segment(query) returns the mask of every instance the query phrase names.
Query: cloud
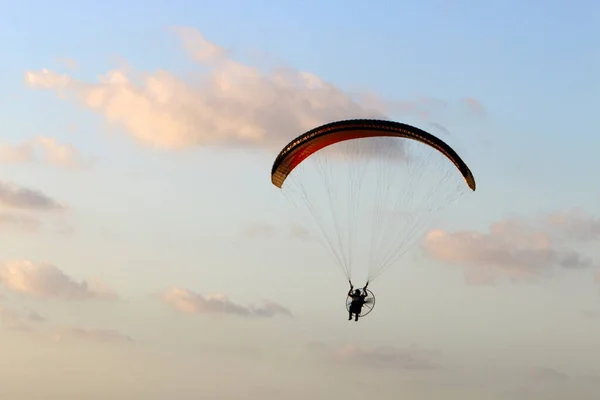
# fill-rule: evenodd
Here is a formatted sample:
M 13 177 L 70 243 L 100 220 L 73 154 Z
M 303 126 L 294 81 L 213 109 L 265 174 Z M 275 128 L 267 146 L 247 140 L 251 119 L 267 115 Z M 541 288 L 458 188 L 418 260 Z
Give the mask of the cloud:
M 435 122 L 431 122 L 430 125 L 439 131 L 448 136 L 452 136 L 452 134 L 449 129 L 442 125 L 442 124 Z
M 0 144 L 0 162 L 5 163 L 26 163 L 40 161 L 45 164 L 65 168 L 75 168 L 83 166 L 86 163 L 80 153 L 73 145 L 61 143 L 54 138 L 41 136 L 36 137 L 16 145 L 4 144 Z
M 548 225 L 559 233 L 566 239 L 584 242 L 594 240 L 600 238 L 600 217 L 595 217 L 587 213 L 580 208 L 576 208 L 571 210 L 562 212 L 554 212 L 547 216 L 546 220 Z
M 277 228 L 273 225 L 269 223 L 265 222 L 257 221 L 247 223 L 242 232 L 243 236 L 251 238 L 270 238 L 274 237 L 277 233 Z
M 0 181 L 0 207 L 19 209 L 24 209 L 46 211 L 65 210 L 64 206 L 60 204 L 55 200 L 37 190 L 32 189 L 19 186 L 15 184 L 3 181 Z
M 586 317 L 588 318 L 595 319 L 600 319 L 600 310 L 581 310 L 581 314 Z
M 390 346 L 385 346 L 368 349 L 363 349 L 354 346 L 347 347 L 338 353 L 339 357 L 344 360 L 353 364 L 362 363 L 366 366 L 377 368 L 386 368 L 420 370 L 436 369 L 439 366 L 432 360 L 439 357 L 439 353 L 423 349 L 416 347 L 398 348 Z
M 66 339 L 72 339 L 101 342 L 131 342 L 134 340 L 129 336 L 112 329 L 88 329 L 77 327 L 65 327 L 54 329 L 54 333 L 50 333 L 49 338 L 56 342 L 64 341 Z M 34 311 L 31 311 L 25 315 L 14 310 L 5 308 L 0 306 L 0 322 L 7 330 L 16 331 L 32 334 L 41 334 L 43 338 L 48 336 L 44 331 L 36 329 L 32 324 L 41 324 L 48 320 Z
M 302 240 L 303 241 L 310 241 L 312 236 L 309 230 L 303 226 L 298 224 L 293 224 L 290 226 L 289 233 L 289 238 L 294 239 Z
M 38 323 L 45 322 L 46 320 L 45 318 L 37 313 L 32 311 L 32 312 L 29 313 L 28 318 L 30 321 Z
M 216 46 L 206 41 L 200 33 L 194 30 L 179 30 L 178 34 L 186 42 L 188 50 L 192 47 L 195 59 L 208 67 L 211 71 L 197 84 L 189 84 L 166 71 L 130 76 L 130 72 L 118 70 L 109 71 L 96 83 L 89 83 L 47 70 L 26 73 L 25 80 L 33 88 L 52 89 L 64 96 L 71 97 L 104 116 L 111 122 L 123 128 L 141 143 L 161 148 L 176 149 L 200 145 L 228 145 L 273 146 L 279 147 L 293 136 L 330 120 L 352 117 L 384 117 L 382 112 L 367 109 L 341 90 L 311 74 L 290 69 L 264 74 L 258 70 L 222 57 L 222 52 L 215 50 Z
M 485 116 L 486 112 L 484 107 L 481 102 L 474 98 L 470 97 L 463 100 L 464 103 L 470 113 L 476 116 L 481 117 Z
M 75 70 L 78 68 L 78 64 L 77 61 L 74 60 L 69 58 L 58 58 L 57 61 L 61 64 L 67 68 L 71 70 Z
M 240 316 L 257 317 L 273 317 L 277 315 L 285 315 L 291 317 L 292 315 L 288 309 L 272 301 L 264 301 L 261 306 L 243 306 L 232 302 L 223 294 L 202 295 L 189 290 L 178 288 L 173 288 L 163 293 L 162 300 L 179 311 L 187 313 L 206 314 L 231 314 Z
M 65 144 L 59 143 L 56 139 L 48 137 L 43 137 L 39 136 L 35 140 L 38 145 L 43 149 L 43 159 L 48 164 L 65 168 L 75 168 L 83 165 L 82 156 L 76 148 L 70 144 Z
M 206 39 L 197 29 L 189 27 L 174 27 L 173 30 L 179 37 L 184 48 L 190 56 L 193 59 L 199 62 L 204 62 L 211 64 L 228 61 L 229 55 L 224 49 Z
M 25 163 L 33 161 L 35 157 L 35 150 L 31 143 L 23 143 L 18 145 L 14 145 L 0 144 L 0 163 Z
M 88 329 L 73 327 L 69 328 L 62 328 L 57 331 L 54 336 L 54 340 L 58 342 L 68 339 L 74 339 L 107 343 L 126 343 L 134 341 L 130 336 L 123 334 L 115 330 L 105 329 Z
M 424 107 L 430 110 L 442 110 L 448 107 L 448 102 L 445 101 L 441 99 L 435 98 L 428 96 L 420 96 L 418 99 L 418 103 L 422 105 Z
M 38 231 L 40 224 L 39 220 L 30 216 L 21 214 L 11 213 L 0 213 L 0 228 L 8 228 L 6 227 L 16 228 L 23 232 L 27 232 L 29 233 Z
M 527 369 L 517 382 L 515 387 L 505 391 L 506 394 L 515 398 L 529 398 L 560 399 L 567 398 L 588 399 L 592 400 L 597 398 L 598 389 L 600 389 L 598 376 L 594 374 L 569 374 L 551 367 L 534 366 Z
M 15 260 L 0 264 L 0 281 L 7 289 L 32 296 L 43 298 L 53 298 L 71 300 L 82 300 L 95 299 L 113 300 L 118 297 L 113 291 L 100 282 L 93 282 L 90 284 L 85 281 L 77 282 L 53 265 L 46 263 L 37 264 L 28 260 Z
M 336 120 L 351 118 L 386 118 L 390 112 L 426 118 L 438 103 L 427 98 L 410 101 L 389 102 L 374 96 L 355 96 L 311 73 L 290 68 L 277 68 L 266 72 L 234 60 L 231 54 L 205 37 L 196 28 L 181 27 L 171 30 L 179 38 L 187 54 L 199 64 L 198 76 L 187 82 L 165 70 L 149 73 L 119 69 L 108 71 L 95 82 L 84 81 L 46 69 L 25 72 L 24 81 L 33 89 L 53 90 L 62 98 L 70 99 L 103 116 L 112 124 L 122 129 L 141 144 L 166 149 L 178 149 L 198 146 L 215 145 L 250 146 L 277 150 L 293 137 L 316 126 Z
M 547 367 L 541 367 L 537 366 L 529 369 L 529 375 L 528 373 L 529 378 L 535 381 L 562 381 L 567 380 L 569 376 L 555 369 Z
M 0 306 L 0 320 L 2 324 L 6 329 L 14 331 L 27 332 L 31 332 L 35 330 L 28 324 L 23 321 L 20 314 L 14 310 L 8 309 L 4 307 Z
M 562 213 L 561 218 L 551 217 L 543 218 L 541 223 L 523 220 L 502 220 L 492 224 L 488 232 L 463 231 L 455 232 L 448 232 L 441 230 L 433 230 L 427 234 L 423 243 L 423 247 L 427 254 L 437 260 L 458 264 L 467 267 L 466 278 L 468 283 L 477 284 L 490 284 L 495 282 L 497 272 L 502 272 L 514 281 L 521 281 L 527 278 L 547 276 L 557 269 L 570 270 L 595 267 L 593 260 L 567 245 L 575 245 L 583 240 L 591 237 L 594 218 L 567 219 Z
M 332 361 L 366 368 L 381 368 L 407 370 L 430 370 L 440 368 L 439 359 L 442 357 L 439 351 L 422 348 L 414 344 L 406 347 L 384 346 L 369 348 L 363 348 L 356 346 L 348 346 L 341 348 L 335 348 L 326 344 L 313 344 L 313 347 L 321 352 L 324 350 Z
M 249 238 L 266 238 L 285 237 L 289 239 L 295 239 L 305 241 L 310 240 L 311 236 L 310 231 L 302 225 L 295 223 L 291 224 L 285 228 L 278 227 L 268 222 L 262 221 L 252 221 L 245 225 L 242 230 L 242 236 Z

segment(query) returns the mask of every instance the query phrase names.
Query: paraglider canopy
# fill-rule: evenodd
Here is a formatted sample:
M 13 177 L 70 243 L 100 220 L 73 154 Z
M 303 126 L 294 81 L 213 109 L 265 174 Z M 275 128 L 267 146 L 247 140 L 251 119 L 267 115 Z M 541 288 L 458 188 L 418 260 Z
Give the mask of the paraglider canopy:
M 470 188 L 475 192 L 476 186 L 474 178 L 469 168 L 453 149 L 444 142 L 431 134 L 418 128 L 405 124 L 391 121 L 358 119 L 333 122 L 316 128 L 294 139 L 279 153 L 272 167 L 271 178 L 274 185 L 281 188 L 285 180 L 292 170 L 308 157 L 319 150 L 334 144 L 353 139 L 377 137 L 392 137 L 412 139 L 428 145 L 439 151 L 451 160 L 459 170 Z

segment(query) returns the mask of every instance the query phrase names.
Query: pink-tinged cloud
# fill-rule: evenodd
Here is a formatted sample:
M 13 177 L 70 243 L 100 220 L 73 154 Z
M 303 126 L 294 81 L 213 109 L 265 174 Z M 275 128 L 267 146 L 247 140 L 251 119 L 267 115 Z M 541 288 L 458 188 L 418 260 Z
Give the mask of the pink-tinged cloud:
M 92 341 L 106 343 L 127 343 L 135 341 L 131 337 L 115 330 L 105 329 L 88 329 L 74 327 L 70 328 L 62 328 L 57 331 L 54 336 L 54 340 L 58 342 L 63 341 L 66 339 L 75 339 L 87 341 Z
M 587 213 L 579 207 L 565 212 L 555 212 L 550 214 L 547 218 L 547 222 L 550 227 L 560 233 L 563 238 L 578 241 L 588 241 L 595 240 L 600 238 L 600 217 L 595 217 Z
M 47 164 L 65 168 L 76 168 L 82 166 L 84 163 L 83 159 L 79 151 L 75 147 L 70 144 L 59 143 L 56 139 L 48 137 L 42 137 L 40 136 L 35 139 L 36 144 L 41 148 L 42 152 L 43 161 Z
M 468 111 L 472 114 L 476 116 L 482 117 L 486 115 L 486 112 L 484 107 L 480 101 L 474 98 L 470 97 L 465 99 L 464 98 L 464 103 L 466 106 Z
M 56 342 L 75 339 L 80 340 L 102 342 L 121 342 L 126 343 L 134 341 L 131 337 L 112 329 L 87 329 L 76 327 L 65 327 L 56 329 L 51 337 Z M 46 318 L 33 311 L 26 315 L 20 313 L 15 310 L 0 306 L 0 324 L 5 328 L 12 331 L 17 331 L 32 334 L 41 334 L 45 335 L 42 331 L 35 328 L 33 324 L 39 325 L 46 322 Z
M 282 70 L 266 76 L 257 70 L 230 60 L 224 61 L 205 62 L 212 71 L 199 85 L 188 84 L 165 70 L 149 76 L 118 70 L 110 71 L 96 83 L 85 82 L 47 70 L 26 73 L 26 81 L 31 87 L 55 90 L 63 96 L 72 98 L 107 118 L 109 122 L 124 129 L 140 143 L 161 148 L 176 149 L 205 145 L 237 145 L 279 147 L 293 136 L 313 127 L 332 120 L 354 117 L 383 117 L 383 113 L 365 108 L 345 93 L 311 74 L 290 70 Z
M 277 229 L 274 225 L 267 222 L 258 221 L 254 221 L 245 225 L 242 232 L 243 236 L 250 238 L 271 238 L 277 235 Z
M 67 68 L 71 70 L 75 70 L 78 68 L 78 64 L 77 61 L 74 60 L 69 58 L 58 58 L 57 61 L 61 64 Z
M 91 299 L 114 300 L 118 298 L 115 292 L 101 282 L 95 282 L 89 283 L 85 281 L 77 282 L 53 265 L 46 263 L 41 263 L 37 264 L 28 260 L 14 260 L 0 264 L 0 283 L 6 288 L 15 292 L 41 298 L 53 298 L 71 300 L 87 300 Z
M 465 269 L 464 276 L 466 284 L 472 286 L 493 286 L 496 282 L 494 275 L 490 273 L 487 269 L 475 267 L 470 267 Z
M 287 228 L 278 227 L 268 222 L 260 221 L 254 221 L 245 225 L 242 231 L 242 236 L 249 238 L 259 238 L 270 239 L 278 237 L 284 237 L 290 239 L 295 239 L 305 241 L 310 240 L 311 236 L 310 231 L 302 225 L 296 224 L 290 224 Z
M 29 233 L 38 232 L 40 225 L 40 221 L 37 219 L 28 215 L 13 213 L 0 213 L 0 230 L 5 229 L 15 229 L 22 232 Z
M 70 144 L 59 143 L 56 139 L 48 137 L 39 136 L 16 145 L 0 144 L 0 163 L 27 163 L 40 161 L 44 164 L 65 168 L 76 168 L 84 165 L 85 163 L 82 156 L 78 150 Z
M 185 313 L 202 314 L 230 314 L 247 317 L 273 317 L 279 315 L 283 315 L 291 317 L 292 313 L 286 308 L 272 301 L 264 301 L 262 305 L 258 306 L 252 305 L 248 306 L 244 306 L 231 302 L 226 295 L 220 294 L 202 295 L 189 290 L 178 288 L 173 288 L 163 293 L 162 300 L 177 310 Z
M 527 369 L 515 388 L 505 393 L 513 398 L 524 399 L 576 399 L 597 400 L 600 388 L 598 375 L 594 374 L 569 374 L 551 367 L 543 366 L 534 366 Z
M 332 361 L 356 366 L 360 368 L 382 368 L 408 370 L 429 370 L 441 368 L 440 361 L 442 355 L 440 351 L 427 349 L 414 345 L 405 347 L 385 346 L 366 348 L 355 346 L 347 346 L 340 348 L 334 348 L 333 346 L 325 344 L 312 344 L 313 349 L 324 355 Z
M 537 366 L 529 369 L 528 374 L 531 379 L 537 381 L 563 381 L 568 379 L 568 375 L 557 370 L 552 368 L 546 367 L 541 367 Z
M 384 118 L 391 112 L 426 118 L 431 111 L 418 101 L 390 102 L 374 97 L 360 99 L 311 73 L 288 68 L 279 68 L 267 73 L 234 60 L 226 50 L 211 42 L 195 28 L 173 28 L 189 56 L 199 64 L 198 77 L 188 83 L 164 69 L 154 73 L 137 72 L 131 69 L 108 71 L 95 82 L 84 81 L 46 69 L 25 72 L 25 83 L 35 89 L 53 90 L 62 98 L 70 99 L 96 112 L 143 144 L 160 148 L 177 149 L 195 146 L 217 145 L 247 146 L 278 149 L 294 136 L 321 124 L 346 118 Z
M 66 207 L 38 190 L 22 187 L 10 182 L 0 181 L 0 208 L 24 209 L 28 210 L 45 211 L 51 211 L 64 210 Z
M 33 311 L 29 313 L 28 318 L 29 320 L 33 322 L 38 323 L 46 322 L 46 318 L 45 318 L 36 312 Z
M 595 266 L 593 260 L 572 248 L 565 247 L 566 241 L 557 239 L 563 236 L 565 230 L 558 230 L 554 227 L 543 224 L 536 225 L 527 221 L 505 220 L 492 224 L 488 232 L 465 231 L 453 232 L 434 230 L 427 234 L 423 243 L 423 247 L 427 254 L 437 260 L 456 264 L 466 267 L 467 282 L 474 284 L 489 284 L 494 282 L 499 271 L 514 281 L 551 274 L 556 268 L 567 269 L 581 269 Z M 581 235 L 571 235 L 571 239 L 582 239 Z
M 30 325 L 23 321 L 22 317 L 17 311 L 0 306 L 0 321 L 5 328 L 9 330 L 29 333 L 34 331 L 34 328 Z
M 0 144 L 0 163 L 8 163 L 12 164 L 25 163 L 32 162 L 35 158 L 35 150 L 31 143 L 23 143 L 18 145 Z
M 387 104 L 387 109 L 391 111 L 396 115 L 401 116 L 410 116 L 414 115 L 418 116 L 421 120 L 428 120 L 431 116 L 429 112 L 423 108 L 421 104 L 411 101 L 398 101 L 392 102 Z
M 437 352 L 419 348 L 415 346 L 406 348 L 399 348 L 388 346 L 377 347 L 372 349 L 364 349 L 352 346 L 342 349 L 338 354 L 341 359 L 350 363 L 355 364 L 363 363 L 367 366 L 377 368 L 387 368 L 417 370 L 424 370 L 435 369 L 439 367 L 435 360 L 441 355 Z
M 311 240 L 312 236 L 309 230 L 303 226 L 298 224 L 293 224 L 290 226 L 289 233 L 289 238 L 293 239 L 297 239 L 303 241 L 307 241 Z
M 230 56 L 226 50 L 211 42 L 204 37 L 201 32 L 194 28 L 188 27 L 174 27 L 173 30 L 179 37 L 182 45 L 191 58 L 201 63 L 205 62 L 211 64 L 226 62 L 230 62 Z
M 430 110 L 442 110 L 448 107 L 448 102 L 445 101 L 441 99 L 435 98 L 428 96 L 420 96 L 418 99 L 418 103 L 422 105 L 424 107 Z
M 592 319 L 600 319 L 600 310 L 581 310 L 581 314 L 586 317 Z
M 448 136 L 452 136 L 450 130 L 443 125 L 439 123 L 435 122 L 431 122 L 429 125 L 433 127 L 443 133 L 443 134 Z

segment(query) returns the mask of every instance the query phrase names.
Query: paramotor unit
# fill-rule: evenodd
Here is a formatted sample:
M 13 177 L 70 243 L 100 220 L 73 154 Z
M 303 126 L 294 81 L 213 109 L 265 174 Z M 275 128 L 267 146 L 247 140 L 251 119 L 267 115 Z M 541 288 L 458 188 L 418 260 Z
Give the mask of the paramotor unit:
M 361 317 L 368 315 L 373 309 L 375 305 L 375 297 L 373 293 L 370 289 L 360 289 L 367 293 L 367 297 L 366 297 L 362 307 L 361 311 L 358 316 Z M 350 308 L 352 301 L 352 297 L 348 295 L 346 301 L 346 308 L 348 312 L 350 312 Z
M 333 122 L 313 129 L 295 138 L 283 148 L 274 161 L 271 172 L 271 181 L 301 211 L 303 224 L 313 222 L 311 232 L 321 241 L 345 276 L 345 281 L 351 281 L 355 266 L 362 266 L 366 282 L 372 282 L 400 259 L 431 226 L 442 211 L 463 195 L 476 189 L 475 179 L 468 166 L 448 144 L 432 134 L 413 126 L 393 121 L 358 119 Z M 374 305 L 374 299 L 362 314 L 370 313 Z

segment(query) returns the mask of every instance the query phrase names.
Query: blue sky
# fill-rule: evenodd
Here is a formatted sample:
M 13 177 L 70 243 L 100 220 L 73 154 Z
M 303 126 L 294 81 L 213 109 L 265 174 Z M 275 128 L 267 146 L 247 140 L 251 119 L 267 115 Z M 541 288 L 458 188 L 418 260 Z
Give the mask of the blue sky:
M 358 398 L 375 391 L 388 399 L 400 390 L 409 398 L 476 399 L 594 398 L 600 373 L 593 350 L 600 332 L 599 277 L 600 193 L 593 180 L 600 167 L 595 118 L 600 105 L 599 55 L 600 5 L 592 2 L 483 2 L 442 0 L 392 4 L 367 2 L 184 1 L 172 2 L 9 2 L 0 3 L 0 46 L 6 54 L 0 66 L 0 170 L 0 235 L 4 244 L 0 260 L 0 339 L 9 344 L 8 357 L 20 362 L 0 368 L 7 399 L 39 399 L 38 386 L 51 398 L 85 395 L 89 398 L 238 398 L 248 393 L 263 398 Z M 374 312 L 359 323 L 349 323 L 341 302 L 347 284 L 318 244 L 292 236 L 296 214 L 270 181 L 271 162 L 282 145 L 305 130 L 336 119 L 370 116 L 374 113 L 429 129 L 438 123 L 451 133 L 445 137 L 471 165 L 479 190 L 450 209 L 403 261 L 372 285 L 379 299 Z M 17 197 L 18 187 L 40 191 Z M 42 209 L 54 200 L 65 209 Z M 22 384 L 16 377 L 39 381 L 39 385 Z M 197 375 L 211 383 L 195 385 Z M 361 376 L 348 387 L 347 376 Z

